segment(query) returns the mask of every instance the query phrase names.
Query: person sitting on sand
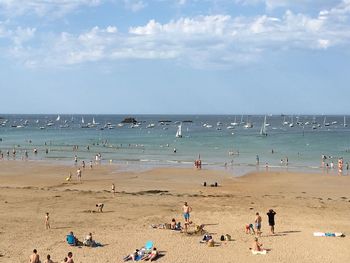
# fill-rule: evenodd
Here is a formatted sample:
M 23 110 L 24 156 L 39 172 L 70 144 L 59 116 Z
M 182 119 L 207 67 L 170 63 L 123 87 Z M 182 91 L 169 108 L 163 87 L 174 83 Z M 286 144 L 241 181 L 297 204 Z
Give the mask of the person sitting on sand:
M 68 257 L 67 263 L 74 263 L 74 261 L 72 257 L 73 257 L 73 253 L 72 252 L 68 252 L 67 258 Z
M 66 236 L 66 240 L 69 245 L 73 246 L 77 246 L 77 241 L 78 241 L 76 237 L 74 235 L 72 231 Z
M 156 260 L 157 256 L 158 256 L 158 252 L 156 248 L 157 247 L 153 247 L 153 248 L 150 254 L 145 257 L 144 260 L 148 261 L 149 260 L 151 261 Z
M 47 258 L 44 263 L 54 263 L 51 259 L 50 255 L 47 255 Z
M 258 238 L 256 237 L 255 236 L 254 241 L 252 246 L 252 250 L 255 251 L 264 251 L 263 246 L 264 245 L 258 242 Z
M 104 204 L 103 203 L 99 203 L 97 204 L 96 205 L 97 209 L 98 207 L 98 212 L 102 213 L 103 211 Z
M 171 228 L 173 230 L 175 230 L 177 225 L 176 222 L 177 221 L 173 218 L 171 221 L 170 229 Z
M 254 229 L 253 224 L 246 224 L 245 229 L 245 233 L 248 234 L 255 234 L 255 233 Z
M 39 260 L 39 255 L 37 254 L 37 250 L 35 249 L 34 248 L 33 253 L 30 257 L 30 261 L 28 262 L 33 263 L 41 263 L 40 258 Z

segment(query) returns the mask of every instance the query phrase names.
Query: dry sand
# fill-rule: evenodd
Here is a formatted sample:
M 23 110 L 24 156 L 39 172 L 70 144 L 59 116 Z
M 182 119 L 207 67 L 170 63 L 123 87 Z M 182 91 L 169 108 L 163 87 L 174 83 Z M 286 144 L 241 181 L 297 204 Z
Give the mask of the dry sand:
M 313 231 L 350 233 L 350 176 L 343 176 L 281 172 L 257 173 L 237 178 L 219 171 L 184 169 L 159 169 L 143 172 L 119 172 L 116 166 L 106 165 L 83 170 L 83 183 L 79 184 L 76 180 L 74 167 L 36 162 L 0 161 L 0 255 L 0 262 L 28 262 L 32 250 L 36 248 L 43 262 L 48 253 L 55 262 L 61 262 L 69 250 L 73 252 L 75 262 L 91 263 L 102 262 L 122 262 L 123 256 L 144 245 L 147 240 L 152 240 L 157 248 L 164 254 L 157 262 L 301 262 L 350 262 L 350 238 L 313 237 Z M 188 236 L 179 232 L 149 228 L 150 224 L 170 222 L 173 217 L 183 222 L 180 210 L 185 200 L 193 209 L 190 219 L 197 224 L 206 224 L 205 229 L 213 234 L 218 246 L 211 248 L 199 243 L 201 236 Z M 253 256 L 250 251 L 253 236 L 244 234 L 244 224 L 253 222 L 257 211 L 261 213 L 263 219 L 261 243 L 270 250 L 267 255 Z M 66 233 L 73 231 L 80 240 L 91 231 L 94 239 L 105 246 L 97 248 L 79 247 L 70 247 L 65 242 Z M 276 211 L 276 236 L 270 236 L 266 213 L 270 207 Z M 98 202 L 103 202 L 105 206 L 104 213 L 90 213 Z M 50 212 L 51 230 L 45 230 L 44 220 L 45 212 Z M 220 234 L 230 234 L 234 240 L 230 242 L 219 242 Z M 200 186 L 203 181 L 210 183 L 217 181 L 221 186 L 216 188 Z M 73 181 L 68 183 L 64 180 L 70 170 L 73 174 Z M 117 193 L 114 197 L 110 192 L 112 181 L 116 186 Z

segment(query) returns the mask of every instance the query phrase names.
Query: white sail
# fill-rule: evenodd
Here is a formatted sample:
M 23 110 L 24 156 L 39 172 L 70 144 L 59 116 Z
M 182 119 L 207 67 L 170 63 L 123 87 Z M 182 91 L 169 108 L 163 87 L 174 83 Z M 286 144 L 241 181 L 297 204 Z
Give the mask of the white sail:
M 82 116 L 81 123 L 84 124 L 85 123 L 84 118 Z
M 182 125 L 179 125 L 176 133 L 176 137 L 178 138 L 182 138 Z
M 347 127 L 346 120 L 346 116 L 344 116 L 344 124 L 343 122 L 344 127 Z
M 60 119 L 60 115 L 58 115 L 56 119 L 56 121 L 59 121 Z
M 260 130 L 260 135 L 266 136 L 267 135 L 266 128 L 266 116 L 265 114 L 264 121 Z
M 95 126 L 96 123 L 94 117 L 93 118 L 92 122 Z

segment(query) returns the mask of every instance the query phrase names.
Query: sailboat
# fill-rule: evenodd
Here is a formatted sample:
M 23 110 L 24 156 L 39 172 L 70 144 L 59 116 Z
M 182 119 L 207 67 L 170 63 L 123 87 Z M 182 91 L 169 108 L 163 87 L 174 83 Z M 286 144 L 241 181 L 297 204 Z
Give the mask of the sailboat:
M 175 136 L 177 137 L 175 138 L 182 138 L 182 127 L 181 123 L 178 127 L 177 131 Z
M 266 127 L 266 123 L 267 125 L 266 120 L 266 116 L 265 114 L 264 121 L 260 130 L 260 135 L 265 136 L 267 136 Z
M 99 123 L 95 122 L 95 120 L 93 116 L 92 124 L 95 125 L 99 125 Z
M 330 123 L 326 122 L 326 115 L 324 118 L 324 123 L 323 121 L 324 126 L 330 126 Z
M 240 124 L 237 123 L 236 116 L 235 117 L 234 122 L 230 124 L 233 126 L 238 126 Z
M 346 116 L 344 116 L 344 121 L 343 126 L 346 127 L 347 127 L 346 120 Z
M 81 123 L 84 124 L 85 123 L 84 118 L 82 116 Z
M 56 121 L 60 121 L 60 115 L 58 115 L 56 119 Z

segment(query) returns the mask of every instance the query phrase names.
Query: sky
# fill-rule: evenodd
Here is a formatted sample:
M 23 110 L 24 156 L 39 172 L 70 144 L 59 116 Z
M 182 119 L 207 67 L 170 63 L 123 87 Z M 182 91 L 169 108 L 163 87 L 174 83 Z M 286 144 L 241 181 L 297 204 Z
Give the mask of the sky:
M 107 114 L 350 114 L 350 0 L 118 0 L 0 0 L 0 113 Z

